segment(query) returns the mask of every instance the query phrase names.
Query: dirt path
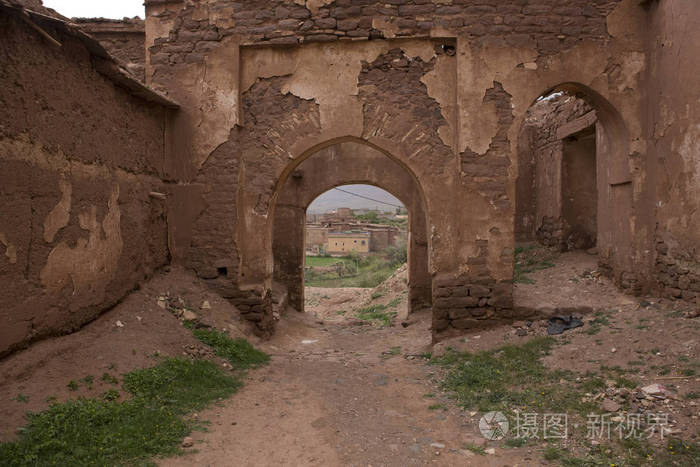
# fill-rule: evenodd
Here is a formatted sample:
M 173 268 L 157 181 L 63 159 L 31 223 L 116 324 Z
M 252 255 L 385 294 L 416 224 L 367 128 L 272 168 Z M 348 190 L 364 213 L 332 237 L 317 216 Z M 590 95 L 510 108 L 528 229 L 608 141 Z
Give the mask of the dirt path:
M 252 339 L 234 307 L 184 271 L 175 270 L 157 277 L 94 322 L 74 334 L 44 341 L 0 361 L 0 440 L 15 439 L 17 428 L 25 423 L 24 412 L 46 409 L 50 396 L 60 402 L 80 396 L 95 397 L 113 387 L 99 377 L 104 373 L 118 374 L 155 364 L 155 351 L 161 356 L 211 357 L 210 353 L 194 354 L 187 349 L 207 347 L 196 341 L 176 317 L 158 304 L 164 296 L 183 298 L 209 325 L 249 339 L 273 357 L 269 365 L 250 372 L 245 385 L 237 394 L 196 415 L 197 420 L 210 422 L 207 432 L 194 431 L 194 445 L 181 456 L 156 460 L 161 466 L 278 466 L 334 465 L 369 466 L 440 465 L 501 466 L 547 465 L 540 445 L 506 448 L 503 442 L 486 442 L 477 429 L 481 413 L 457 408 L 438 387 L 439 367 L 430 365 L 422 354 L 444 352 L 447 346 L 466 351 L 490 349 L 505 344 L 522 344 L 532 337 L 546 335 L 546 321 L 474 331 L 430 347 L 430 309 L 406 316 L 405 280 L 399 273 L 376 289 L 307 289 L 307 313 L 286 312 L 270 342 Z M 516 300 L 553 308 L 585 304 L 591 311 L 583 318 L 585 326 L 563 334 L 545 364 L 552 368 L 599 372 L 604 366 L 621 368 L 643 385 L 662 382 L 671 392 L 672 398 L 652 404 L 648 410 L 666 410 L 673 416 L 673 429 L 689 440 L 697 431 L 698 403 L 687 395 L 700 393 L 700 378 L 697 374 L 699 322 L 686 318 L 679 304 L 661 300 L 632 298 L 617 292 L 608 280 L 595 275 L 593 258 L 573 254 L 560 257 L 555 267 L 530 274 L 534 283 L 517 286 Z M 356 310 L 370 304 L 398 313 L 391 327 L 379 327 L 357 318 Z M 492 454 L 478 455 L 464 448 L 468 445 L 493 449 Z M 66 386 L 71 379 L 80 382 L 80 389 L 72 391 Z M 92 385 L 83 383 L 87 374 L 95 377 Z M 21 393 L 29 400 L 21 403 L 16 396 Z
M 310 314 L 292 314 L 283 320 L 276 339 L 262 347 L 274 357 L 270 365 L 252 373 L 243 390 L 231 399 L 200 414 L 200 418 L 213 421 L 210 432 L 193 434 L 197 452 L 160 461 L 161 466 L 210 465 L 239 465 L 252 466 L 281 465 L 378 465 L 394 466 L 434 464 L 439 465 L 518 465 L 517 460 L 529 457 L 526 450 L 498 450 L 494 456 L 479 456 L 461 448 L 464 442 L 480 444 L 484 441 L 477 433 L 477 419 L 457 411 L 429 410 L 438 392 L 432 377 L 432 368 L 418 355 L 430 349 L 429 314 L 424 312 L 409 328 L 375 328 L 344 323 L 320 324 Z

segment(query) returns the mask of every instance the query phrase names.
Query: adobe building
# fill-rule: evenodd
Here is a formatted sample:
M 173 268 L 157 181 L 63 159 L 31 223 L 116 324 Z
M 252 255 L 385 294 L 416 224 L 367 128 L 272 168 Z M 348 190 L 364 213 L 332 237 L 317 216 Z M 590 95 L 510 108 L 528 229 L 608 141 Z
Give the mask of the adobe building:
M 368 253 L 370 250 L 370 233 L 362 231 L 346 231 L 344 232 L 329 232 L 328 235 L 327 252 L 333 254 L 354 252 L 361 253 Z
M 0 117 L 0 353 L 47 335 L 73 330 L 112 305 L 164 263 L 184 264 L 237 306 L 263 336 L 274 331 L 271 292 L 273 280 L 287 288 L 291 304 L 303 310 L 304 211 L 316 195 L 341 184 L 366 183 L 379 186 L 399 198 L 409 211 L 409 290 L 411 307 L 432 305 L 434 336 L 528 316 L 513 300 L 513 251 L 517 232 L 564 244 L 579 230 L 582 245 L 595 243 L 600 264 L 616 283 L 634 293 L 657 293 L 694 303 L 700 293 L 700 85 L 700 18 L 695 0 L 487 0 L 277 0 L 265 2 L 209 0 L 146 0 L 144 52 L 145 87 L 118 57 L 125 42 L 110 41 L 109 50 L 70 21 L 28 9 L 18 0 L 0 0 L 0 99 L 5 110 Z M 544 145 L 528 118 L 532 105 L 562 90 L 590 106 L 571 113 Z

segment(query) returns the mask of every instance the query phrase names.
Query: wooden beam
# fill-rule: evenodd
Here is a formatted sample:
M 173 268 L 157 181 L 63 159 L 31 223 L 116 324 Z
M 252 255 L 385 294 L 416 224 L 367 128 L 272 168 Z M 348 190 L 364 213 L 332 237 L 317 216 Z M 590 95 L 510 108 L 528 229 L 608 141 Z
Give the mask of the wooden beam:
M 26 11 L 22 11 L 20 14 L 21 19 L 33 29 L 37 32 L 48 41 L 52 44 L 60 48 L 62 44 L 41 28 L 33 22 Z
M 594 124 L 597 120 L 597 115 L 595 110 L 593 110 L 575 120 L 569 122 L 561 126 L 557 130 L 557 139 L 561 140 L 590 126 Z

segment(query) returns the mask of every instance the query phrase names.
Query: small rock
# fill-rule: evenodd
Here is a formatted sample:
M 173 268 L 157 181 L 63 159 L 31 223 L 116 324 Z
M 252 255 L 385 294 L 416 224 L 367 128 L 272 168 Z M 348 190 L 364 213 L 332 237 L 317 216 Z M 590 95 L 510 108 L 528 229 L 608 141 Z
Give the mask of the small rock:
M 519 336 L 527 336 L 528 334 L 528 333 L 527 329 L 522 328 L 518 328 L 516 331 L 516 335 Z
M 665 387 L 659 384 L 652 384 L 641 388 L 642 392 L 648 395 L 653 396 L 666 396 L 667 391 Z
M 512 325 L 513 328 L 522 328 L 526 327 L 526 325 L 525 321 L 515 321 Z
M 211 305 L 210 305 L 209 301 L 205 300 L 201 305 L 200 309 L 211 309 Z
M 495 453 L 495 448 L 488 448 L 484 450 L 485 453 L 490 455 L 494 455 Z
M 376 386 L 386 386 L 388 383 L 388 376 L 386 375 L 380 375 L 375 378 L 374 377 L 373 384 Z
M 182 442 L 182 447 L 187 448 L 192 447 L 193 445 L 193 439 L 190 437 L 185 437 Z
M 616 412 L 620 410 L 621 406 L 616 402 L 610 399 L 604 399 L 601 406 L 604 411 L 609 412 Z
M 614 353 L 618 350 L 616 348 L 612 348 L 611 351 L 613 353 Z
M 197 320 L 197 315 L 193 312 L 189 310 L 184 310 L 182 314 L 182 316 L 183 320 L 188 321 L 193 321 Z
M 441 443 L 437 443 L 437 442 L 435 443 L 431 443 L 430 446 L 437 449 L 444 449 L 445 447 L 445 445 Z
M 115 324 L 117 326 L 115 327 L 121 328 L 125 326 L 124 323 L 123 323 L 119 320 L 117 320 Z
M 596 247 L 595 247 L 588 249 L 587 252 L 590 255 L 597 255 L 598 253 L 598 248 Z
M 166 301 L 164 297 L 159 297 L 157 300 L 157 305 L 162 308 L 165 309 L 166 307 Z

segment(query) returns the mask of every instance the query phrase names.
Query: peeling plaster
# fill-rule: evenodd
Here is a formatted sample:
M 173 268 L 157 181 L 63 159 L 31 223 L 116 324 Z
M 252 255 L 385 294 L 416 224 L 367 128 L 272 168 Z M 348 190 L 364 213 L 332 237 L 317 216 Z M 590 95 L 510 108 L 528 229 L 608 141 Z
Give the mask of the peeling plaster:
M 0 232 L 0 242 L 6 247 L 5 255 L 8 259 L 11 264 L 16 264 L 17 260 L 17 252 L 16 247 L 7 240 L 6 235 L 2 232 Z
M 694 124 L 687 127 L 682 141 L 678 149 L 678 152 L 683 160 L 691 179 L 695 179 L 697 183 L 695 185 L 696 191 L 700 191 L 700 157 L 698 157 L 700 154 L 700 124 Z M 700 198 L 694 198 L 697 200 Z
M 291 94 L 306 100 L 314 100 L 319 106 L 321 125 L 325 132 L 332 128 L 341 129 L 339 133 L 361 137 L 364 125 L 362 106 L 358 98 L 358 78 L 362 68 L 362 62 L 372 62 L 380 55 L 394 48 L 401 48 L 409 57 L 418 57 L 427 62 L 435 56 L 432 40 L 407 40 L 399 42 L 373 41 L 357 45 L 345 43 L 319 44 L 312 44 L 292 49 L 281 49 L 273 48 L 246 50 L 241 51 L 241 92 L 248 90 L 258 78 L 268 78 L 276 76 L 289 76 L 281 91 L 286 94 Z
M 520 64 L 534 61 L 538 55 L 536 50 L 527 48 L 483 47 L 475 54 L 468 42 L 461 39 L 458 48 L 458 97 L 460 128 L 460 140 L 458 146 L 458 152 L 463 152 L 468 148 L 478 154 L 484 154 L 488 149 L 491 141 L 498 131 L 498 120 L 494 103 L 483 103 L 486 90 L 492 88 L 495 82 L 501 82 L 505 91 L 514 94 L 512 90 L 508 90 L 512 74 L 516 72 L 519 76 L 532 71 L 517 67 Z
M 296 57 L 295 70 L 282 89 L 283 94 L 289 93 L 306 100 L 312 99 L 319 104 L 321 127 L 325 129 L 342 124 L 346 133 L 358 136 L 362 135 L 363 125 L 362 105 L 358 98 L 358 77 L 362 67 L 362 61 L 372 61 L 386 49 L 385 45 L 368 43 L 366 47 L 359 48 L 342 46 L 336 44 L 323 46 L 305 47 L 297 50 Z M 322 81 L 317 78 L 324 75 Z
M 455 147 L 456 109 L 455 110 L 456 101 L 456 59 L 445 55 L 442 55 L 437 58 L 434 68 L 420 79 L 426 86 L 428 91 L 428 95 L 437 101 L 440 106 L 442 114 L 448 124 L 441 126 L 438 130 L 438 134 L 445 145 L 450 146 L 454 151 Z
M 122 250 L 123 244 L 120 228 L 120 220 L 121 214 L 118 206 L 119 188 L 116 184 L 108 201 L 108 210 L 101 224 L 97 219 L 96 205 L 79 214 L 79 226 L 88 232 L 88 238 L 79 238 L 75 248 L 70 248 L 66 242 L 62 242 L 51 251 L 44 267 L 39 274 L 43 285 L 53 291 L 59 290 L 72 282 L 74 295 L 81 295 L 91 304 L 98 304 L 103 300 L 106 287 L 110 279 L 114 276 Z
M 388 21 L 381 17 L 372 17 L 372 28 L 380 31 L 383 33 L 384 37 L 390 39 L 396 37 L 396 34 L 400 29 L 398 25 L 392 21 Z
M 239 121 L 239 76 L 237 71 L 239 60 L 239 47 L 236 39 L 232 38 L 223 42 L 220 47 L 211 51 L 206 57 L 205 63 L 201 68 L 201 79 L 195 81 L 199 87 L 197 91 L 199 105 L 193 142 L 197 159 L 197 166 L 201 166 L 211 152 L 228 139 L 230 132 Z
M 58 203 L 47 216 L 44 222 L 44 240 L 48 243 L 53 242 L 55 235 L 59 230 L 68 225 L 71 207 L 72 187 L 71 183 L 63 178 L 59 180 L 59 187 L 62 195 Z

